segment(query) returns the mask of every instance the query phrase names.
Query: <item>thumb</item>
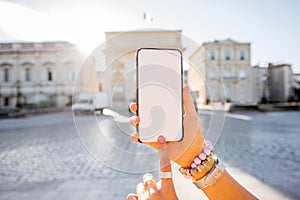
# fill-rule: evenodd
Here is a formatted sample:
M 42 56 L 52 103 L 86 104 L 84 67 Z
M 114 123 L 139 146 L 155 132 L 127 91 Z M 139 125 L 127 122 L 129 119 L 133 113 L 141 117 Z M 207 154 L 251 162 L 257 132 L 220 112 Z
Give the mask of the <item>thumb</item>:
M 188 86 L 185 86 L 183 89 L 183 102 L 186 113 L 187 114 L 195 114 L 196 111 L 195 110 L 194 103 L 190 93 L 190 90 Z

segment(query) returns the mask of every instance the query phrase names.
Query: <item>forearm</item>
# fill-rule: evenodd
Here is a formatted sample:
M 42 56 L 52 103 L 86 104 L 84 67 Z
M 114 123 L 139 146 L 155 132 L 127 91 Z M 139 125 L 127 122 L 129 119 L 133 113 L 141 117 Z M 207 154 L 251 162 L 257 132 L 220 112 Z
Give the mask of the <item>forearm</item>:
M 258 199 L 248 191 L 242 186 L 226 171 L 225 171 L 223 175 L 221 177 L 215 184 L 203 189 L 202 189 L 209 199 L 214 200 L 228 200 L 226 199 L 234 200 L 238 200 L 243 199 L 247 200 Z
M 210 149 L 211 144 L 209 141 L 205 141 L 206 159 L 203 155 L 196 156 L 192 164 L 189 164 L 190 168 L 180 168 L 179 171 L 184 175 L 192 178 L 193 183 L 195 184 L 197 188 L 202 189 L 209 199 L 215 200 L 224 199 L 236 200 L 245 199 L 247 200 L 258 199 L 249 192 L 242 186 L 226 171 L 223 163 L 214 154 L 212 150 L 208 151 Z M 200 156 L 202 161 L 200 163 L 199 161 Z M 188 164 L 184 165 L 188 167 Z M 197 158 L 198 162 L 196 163 Z

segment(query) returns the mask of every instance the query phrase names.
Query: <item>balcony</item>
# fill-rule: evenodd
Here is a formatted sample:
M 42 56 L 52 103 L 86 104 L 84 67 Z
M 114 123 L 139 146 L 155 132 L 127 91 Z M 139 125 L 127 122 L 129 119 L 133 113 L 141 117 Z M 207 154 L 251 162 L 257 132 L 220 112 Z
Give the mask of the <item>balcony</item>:
M 223 79 L 226 80 L 237 80 L 240 78 L 236 76 L 223 76 Z

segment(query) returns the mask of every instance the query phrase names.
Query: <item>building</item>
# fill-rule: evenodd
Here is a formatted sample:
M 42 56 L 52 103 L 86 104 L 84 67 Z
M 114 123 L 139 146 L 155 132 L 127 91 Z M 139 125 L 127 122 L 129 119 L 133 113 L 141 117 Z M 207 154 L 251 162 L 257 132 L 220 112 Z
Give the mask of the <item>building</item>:
M 59 107 L 71 104 L 72 100 L 73 84 L 76 78 L 76 74 L 81 64 L 83 57 L 75 45 L 65 42 L 42 42 L 38 43 L 20 42 L 15 42 L 11 43 L 0 43 L 0 108 L 14 108 L 18 106 L 57 106 Z
M 108 93 L 112 102 L 112 108 L 127 108 L 128 100 L 135 100 L 136 82 L 136 51 L 140 48 L 173 48 L 183 50 L 181 38 L 181 30 L 169 31 L 145 31 L 141 31 L 125 32 L 105 32 L 106 40 L 104 52 L 105 58 L 105 66 L 102 73 L 101 80 L 102 89 Z M 99 63 L 103 62 L 100 53 L 95 52 L 99 61 L 96 60 L 96 65 L 99 66 Z M 100 47 L 98 51 L 102 51 Z
M 204 104 L 210 102 L 210 101 L 231 102 L 238 104 L 253 104 L 252 74 L 252 70 L 250 64 L 250 43 L 242 43 L 234 41 L 230 39 L 226 39 L 221 41 L 217 40 L 210 42 L 203 43 L 190 58 L 191 66 L 188 73 L 188 82 L 193 91 L 197 94 L 198 104 Z
M 294 73 L 293 76 L 293 82 L 294 96 L 293 100 L 296 101 L 300 101 L 300 74 L 298 73 Z
M 255 66 L 251 69 L 253 69 L 253 99 L 255 103 L 266 103 L 267 99 L 269 99 L 268 80 L 268 68 L 266 67 Z
M 294 73 L 293 75 L 294 87 L 296 88 L 300 88 L 300 73 Z
M 281 64 L 275 65 L 271 63 L 269 63 L 268 68 L 268 81 L 269 93 L 270 93 L 268 101 L 275 103 L 278 102 L 286 102 L 290 100 L 290 98 L 294 96 L 293 85 L 293 75 L 291 67 L 291 65 L 287 64 Z

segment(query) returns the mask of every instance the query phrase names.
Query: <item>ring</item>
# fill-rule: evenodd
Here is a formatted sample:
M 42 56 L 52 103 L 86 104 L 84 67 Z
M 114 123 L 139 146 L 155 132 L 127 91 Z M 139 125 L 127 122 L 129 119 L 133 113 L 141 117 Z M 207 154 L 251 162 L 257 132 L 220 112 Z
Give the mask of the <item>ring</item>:
M 150 183 L 155 183 L 155 180 L 149 180 L 151 181 L 144 182 L 143 186 L 144 184 L 144 189 L 145 191 Z
M 159 175 L 160 179 L 166 179 L 170 178 L 171 180 L 172 176 L 172 172 L 159 172 Z
M 138 142 L 141 143 L 143 142 L 138 138 Z

